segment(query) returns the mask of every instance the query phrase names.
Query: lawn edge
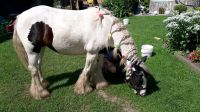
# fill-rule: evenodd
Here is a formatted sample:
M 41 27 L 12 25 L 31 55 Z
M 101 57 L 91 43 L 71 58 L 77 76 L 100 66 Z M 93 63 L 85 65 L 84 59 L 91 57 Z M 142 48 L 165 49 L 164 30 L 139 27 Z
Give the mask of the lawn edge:
M 187 63 L 187 67 L 188 66 L 194 71 L 200 75 L 200 63 L 192 63 L 190 60 L 183 56 L 177 53 L 174 54 L 177 59 L 185 63 L 186 65 Z

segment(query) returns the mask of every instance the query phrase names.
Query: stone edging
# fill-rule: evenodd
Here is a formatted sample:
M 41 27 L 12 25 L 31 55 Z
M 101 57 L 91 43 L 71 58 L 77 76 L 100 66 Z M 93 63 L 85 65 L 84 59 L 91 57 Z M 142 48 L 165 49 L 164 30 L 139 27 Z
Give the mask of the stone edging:
M 195 71 L 200 74 L 200 63 L 192 63 L 190 60 L 183 56 L 177 53 L 175 53 L 176 58 L 185 63 Z

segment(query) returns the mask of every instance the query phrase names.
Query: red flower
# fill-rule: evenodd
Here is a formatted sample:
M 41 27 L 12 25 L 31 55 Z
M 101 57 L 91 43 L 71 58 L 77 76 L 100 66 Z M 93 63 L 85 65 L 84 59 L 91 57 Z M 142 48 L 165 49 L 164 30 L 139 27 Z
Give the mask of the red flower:
M 188 60 L 189 58 L 192 62 L 196 62 L 200 61 L 200 51 L 196 51 L 196 50 L 188 54 Z

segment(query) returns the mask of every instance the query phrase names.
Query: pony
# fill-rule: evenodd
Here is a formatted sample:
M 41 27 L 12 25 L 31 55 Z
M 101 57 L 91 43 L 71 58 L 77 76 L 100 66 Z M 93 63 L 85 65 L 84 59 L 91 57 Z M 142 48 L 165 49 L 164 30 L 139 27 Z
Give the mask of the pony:
M 86 58 L 85 65 L 75 85 L 74 89 L 75 93 L 80 94 L 86 94 L 90 92 L 95 88 L 98 90 L 104 88 L 108 86 L 108 82 L 104 78 L 102 74 L 103 59 L 103 55 L 99 53 L 102 49 L 110 47 L 115 47 L 113 54 L 114 59 L 118 55 L 118 51 L 120 51 L 122 55 L 121 63 L 125 65 L 126 76 L 127 80 L 132 80 L 131 76 L 134 75 L 139 76 L 139 83 L 134 84 L 133 87 L 139 95 L 144 96 L 146 92 L 146 79 L 143 70 L 146 70 L 144 63 L 138 58 L 135 46 L 131 36 L 127 30 L 122 23 L 107 10 L 103 8 L 98 7 L 94 7 L 79 11 L 58 9 L 46 6 L 41 5 L 29 9 L 18 15 L 16 19 L 14 28 L 13 37 L 13 45 L 20 59 L 27 69 L 31 72 L 32 81 L 31 79 L 30 93 L 34 99 L 43 99 L 49 96 L 50 94 L 47 88 L 48 81 L 44 79 L 41 69 L 42 63 L 42 58 L 46 47 L 51 49 L 58 53 L 66 55 L 71 55 L 86 54 Z M 143 69 L 137 69 L 139 68 L 145 68 Z

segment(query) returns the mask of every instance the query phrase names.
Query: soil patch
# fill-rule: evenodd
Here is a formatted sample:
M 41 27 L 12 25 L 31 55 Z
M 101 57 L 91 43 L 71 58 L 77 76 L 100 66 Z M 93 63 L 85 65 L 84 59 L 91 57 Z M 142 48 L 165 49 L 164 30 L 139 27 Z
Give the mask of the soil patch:
M 124 100 L 123 100 L 116 96 L 111 95 L 102 90 L 100 90 L 96 93 L 103 98 L 105 100 L 110 102 L 115 103 L 123 108 L 123 112 L 137 112 L 139 111 L 135 109 L 137 108 L 135 108 L 131 105 L 130 104 L 130 103 Z

